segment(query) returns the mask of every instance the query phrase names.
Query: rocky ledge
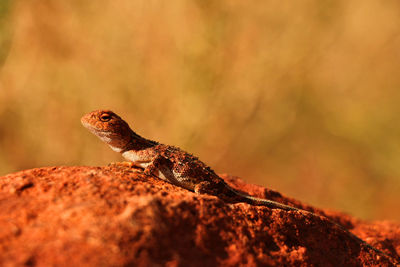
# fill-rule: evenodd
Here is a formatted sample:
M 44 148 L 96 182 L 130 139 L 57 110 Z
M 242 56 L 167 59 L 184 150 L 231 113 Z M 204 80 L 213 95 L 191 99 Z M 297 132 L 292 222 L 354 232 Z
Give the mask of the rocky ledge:
M 318 209 L 286 197 L 277 192 L 258 186 L 246 184 L 236 177 L 222 176 L 233 187 L 252 195 L 295 206 L 325 216 L 342 225 L 374 247 L 386 253 L 380 253 L 357 241 L 323 217 L 317 217 L 305 212 L 274 209 L 241 203 L 233 204 L 225 203 L 216 197 L 196 194 L 154 178 L 146 176 L 134 169 L 111 166 L 107 167 L 53 167 L 28 170 L 0 177 L 0 266 L 7 266 L 236 266 L 241 265 L 254 266 L 395 266 L 400 259 L 400 224 L 392 222 L 365 222 L 342 213 Z

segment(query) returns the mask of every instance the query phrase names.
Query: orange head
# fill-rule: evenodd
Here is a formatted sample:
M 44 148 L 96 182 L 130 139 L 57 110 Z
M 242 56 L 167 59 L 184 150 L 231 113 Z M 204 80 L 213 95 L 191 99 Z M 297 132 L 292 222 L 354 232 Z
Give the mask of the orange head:
M 109 110 L 97 110 L 89 113 L 85 115 L 81 118 L 81 123 L 91 132 L 97 136 L 103 141 L 109 145 L 114 151 L 122 152 L 131 140 L 134 133 L 129 126 L 123 119 L 113 112 Z

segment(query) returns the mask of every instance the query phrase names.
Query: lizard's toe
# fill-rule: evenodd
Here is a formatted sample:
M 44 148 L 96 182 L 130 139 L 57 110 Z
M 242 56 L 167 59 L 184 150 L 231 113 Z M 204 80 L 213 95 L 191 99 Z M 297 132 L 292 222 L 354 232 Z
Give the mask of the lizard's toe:
M 113 162 L 108 164 L 108 166 L 113 167 L 122 167 L 133 168 L 134 166 L 133 162 L 129 162 L 126 161 L 122 162 Z

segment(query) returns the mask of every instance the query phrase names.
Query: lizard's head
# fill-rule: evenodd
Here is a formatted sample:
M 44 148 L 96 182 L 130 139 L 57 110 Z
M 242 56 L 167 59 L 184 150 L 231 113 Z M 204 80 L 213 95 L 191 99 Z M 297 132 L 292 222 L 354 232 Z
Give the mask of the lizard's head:
M 109 145 L 114 150 L 120 152 L 124 149 L 130 140 L 131 140 L 133 131 L 132 131 L 127 123 L 120 117 L 113 112 L 109 110 L 97 110 L 84 115 L 81 119 L 81 124 L 85 127 L 91 132 L 97 136 L 103 141 Z

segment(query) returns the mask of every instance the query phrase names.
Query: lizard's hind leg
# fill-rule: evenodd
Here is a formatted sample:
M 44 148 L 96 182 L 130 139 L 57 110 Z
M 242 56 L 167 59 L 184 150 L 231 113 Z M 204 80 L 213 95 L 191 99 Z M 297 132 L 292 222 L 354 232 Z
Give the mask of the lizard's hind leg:
M 210 194 L 210 190 L 212 190 L 212 186 L 210 182 L 206 181 L 204 181 L 199 183 L 194 186 L 194 192 L 198 194 Z

